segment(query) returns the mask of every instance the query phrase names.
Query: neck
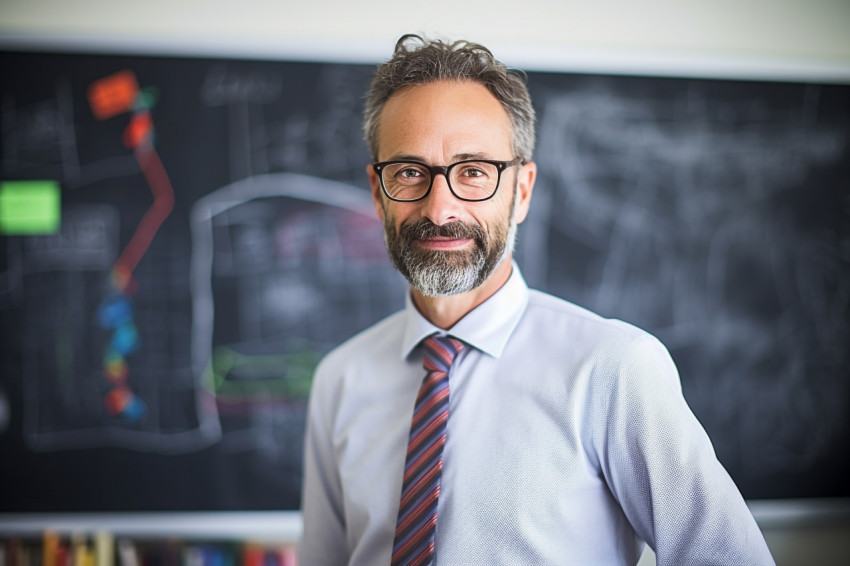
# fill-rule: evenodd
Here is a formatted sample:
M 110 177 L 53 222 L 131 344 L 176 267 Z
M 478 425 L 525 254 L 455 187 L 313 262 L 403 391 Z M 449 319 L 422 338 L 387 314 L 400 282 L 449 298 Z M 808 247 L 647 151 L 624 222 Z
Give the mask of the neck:
M 510 277 L 512 270 L 511 255 L 508 254 L 481 285 L 465 293 L 438 297 L 425 296 L 415 289 L 411 289 L 413 302 L 421 314 L 431 323 L 444 330 L 448 330 L 467 314 L 485 301 L 502 287 Z

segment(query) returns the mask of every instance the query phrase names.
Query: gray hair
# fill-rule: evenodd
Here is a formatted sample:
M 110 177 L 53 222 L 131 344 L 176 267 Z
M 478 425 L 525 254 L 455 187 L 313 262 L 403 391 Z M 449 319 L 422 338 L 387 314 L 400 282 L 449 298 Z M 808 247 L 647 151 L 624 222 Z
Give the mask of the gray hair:
M 392 58 L 378 66 L 374 74 L 365 104 L 363 129 L 366 142 L 374 159 L 378 159 L 377 134 L 380 116 L 386 102 L 396 91 L 407 86 L 422 85 L 442 80 L 473 81 L 486 86 L 502 105 L 508 114 L 512 128 L 512 146 L 515 156 L 525 161 L 531 160 L 535 141 L 535 113 L 526 84 L 526 75 L 521 71 L 508 68 L 496 59 L 488 49 L 480 45 L 466 41 L 445 42 L 440 40 L 426 40 L 415 34 L 406 34 L 398 40 Z

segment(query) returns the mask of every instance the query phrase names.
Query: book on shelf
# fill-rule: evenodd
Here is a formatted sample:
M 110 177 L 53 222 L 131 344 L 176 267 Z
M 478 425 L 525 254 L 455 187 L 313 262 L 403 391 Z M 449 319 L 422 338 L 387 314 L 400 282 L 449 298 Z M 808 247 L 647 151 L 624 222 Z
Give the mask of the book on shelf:
M 297 566 L 295 547 L 290 544 L 276 544 L 246 541 L 186 540 L 159 538 L 134 538 L 126 536 L 116 537 L 110 533 L 102 532 L 91 534 L 76 533 L 65 535 L 46 530 L 41 537 L 11 537 L 0 540 L 0 566 Z

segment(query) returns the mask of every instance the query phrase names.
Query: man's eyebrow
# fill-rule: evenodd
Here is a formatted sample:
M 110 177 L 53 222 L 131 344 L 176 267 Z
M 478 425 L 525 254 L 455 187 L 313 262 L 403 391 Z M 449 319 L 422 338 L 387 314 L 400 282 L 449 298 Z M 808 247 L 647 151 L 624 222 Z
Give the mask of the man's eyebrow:
M 460 161 L 473 160 L 483 160 L 492 159 L 489 155 L 481 152 L 477 152 L 475 153 L 461 153 L 453 155 L 451 162 L 445 165 Z M 427 164 L 429 162 L 419 155 L 407 154 L 399 154 L 391 156 L 387 161 L 414 161 Z
M 488 155 L 484 153 L 478 152 L 476 153 L 467 153 L 455 154 L 453 157 L 453 162 L 468 160 L 480 160 L 493 159 Z
M 428 163 L 420 156 L 409 154 L 397 154 L 392 156 L 385 161 L 414 161 L 422 163 Z

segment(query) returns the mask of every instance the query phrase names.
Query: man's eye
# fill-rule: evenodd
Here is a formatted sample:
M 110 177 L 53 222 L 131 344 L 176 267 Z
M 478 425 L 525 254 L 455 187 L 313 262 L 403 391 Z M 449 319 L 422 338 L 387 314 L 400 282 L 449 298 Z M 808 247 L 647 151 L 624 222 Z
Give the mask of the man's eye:
M 399 172 L 398 176 L 409 179 L 418 177 L 423 176 L 421 172 L 415 169 L 407 168 L 409 169 L 404 169 Z
M 465 167 L 460 171 L 459 175 L 464 178 L 473 179 L 477 179 L 485 177 L 491 174 L 484 168 L 477 165 L 470 165 Z

